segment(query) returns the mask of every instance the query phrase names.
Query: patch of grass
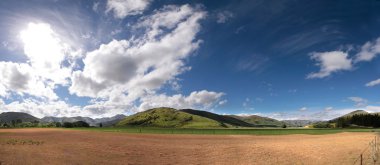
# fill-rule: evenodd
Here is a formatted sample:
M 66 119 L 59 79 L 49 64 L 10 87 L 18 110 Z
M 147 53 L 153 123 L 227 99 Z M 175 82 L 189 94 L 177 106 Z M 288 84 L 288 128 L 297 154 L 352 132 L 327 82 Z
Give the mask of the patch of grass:
M 265 128 L 259 129 L 257 128 L 253 129 L 249 128 L 243 129 L 192 129 L 170 128 L 164 128 L 130 127 L 122 128 L 115 127 L 111 128 L 72 128 L 78 130 L 91 131 L 112 132 L 135 133 L 159 134 L 204 134 L 227 135 L 278 135 L 301 134 L 308 134 L 312 135 L 329 134 L 344 132 L 379 132 L 380 129 L 303 129 L 305 128 L 299 129 L 281 129 Z
M 2 139 L 2 144 L 9 145 L 41 145 L 45 143 L 42 141 L 29 140 L 19 139 Z

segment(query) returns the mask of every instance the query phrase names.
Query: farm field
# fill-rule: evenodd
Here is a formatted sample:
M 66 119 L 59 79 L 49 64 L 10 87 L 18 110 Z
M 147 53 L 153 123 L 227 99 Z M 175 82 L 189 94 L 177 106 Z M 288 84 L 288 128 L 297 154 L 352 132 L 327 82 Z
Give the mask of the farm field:
M 226 135 L 220 134 L 216 135 L 204 134 L 177 134 L 171 135 L 167 134 L 131 133 L 119 133 L 120 129 L 80 129 L 34 128 L 28 129 L 0 129 L 0 163 L 5 164 L 352 164 L 369 142 L 377 134 L 368 129 L 352 130 L 357 132 L 338 132 L 326 134 L 325 130 L 314 130 L 324 132 L 318 135 L 296 134 L 290 134 L 288 129 L 287 135 L 283 132 L 282 136 L 266 135 L 262 133 L 258 135 Z M 275 131 L 268 129 L 261 129 L 256 131 Z M 146 131 L 150 129 L 142 129 Z
M 72 130 L 98 131 L 105 132 L 111 132 L 134 133 L 139 133 L 162 134 L 199 134 L 214 135 L 212 134 L 219 135 L 278 135 L 301 134 L 306 134 L 315 135 L 336 133 L 347 132 L 380 132 L 380 129 L 362 128 L 358 129 L 354 128 L 340 129 L 341 128 L 333 129 L 328 129 L 324 128 L 320 129 L 291 128 L 284 129 L 280 128 L 245 128 L 225 129 L 221 128 L 213 129 L 204 128 L 200 129 L 196 129 L 166 128 L 155 128 L 133 127 L 106 127 L 104 128 L 72 128 Z

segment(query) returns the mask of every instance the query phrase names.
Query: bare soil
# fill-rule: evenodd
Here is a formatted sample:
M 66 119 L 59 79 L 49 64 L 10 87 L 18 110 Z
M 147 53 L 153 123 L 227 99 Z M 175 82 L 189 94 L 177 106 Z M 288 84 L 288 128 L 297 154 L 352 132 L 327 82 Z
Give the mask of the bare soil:
M 242 135 L 176 135 L 142 134 L 114 133 L 40 128 L 35 128 L 31 129 L 0 129 L 0 165 L 15 164 L 208 164 L 226 164 L 230 165 L 247 164 L 353 164 L 354 161 L 367 146 L 369 141 L 374 138 L 375 133 L 343 133 L 323 135 L 290 135 L 268 136 Z M 10 140 L 18 140 L 17 143 L 9 143 Z M 28 141 L 24 144 L 20 142 Z

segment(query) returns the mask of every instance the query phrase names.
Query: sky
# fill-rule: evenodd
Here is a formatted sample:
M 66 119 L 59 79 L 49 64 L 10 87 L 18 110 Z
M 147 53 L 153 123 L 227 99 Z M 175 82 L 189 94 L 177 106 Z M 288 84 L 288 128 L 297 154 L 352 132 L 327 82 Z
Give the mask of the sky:
M 380 0 L 326 0 L 314 1 L 286 0 L 282 1 L 268 0 L 220 0 L 216 1 L 132 0 L 17 0 L 1 0 L 0 5 L 0 112 L 26 112 L 38 117 L 49 116 L 74 116 L 107 117 L 119 114 L 129 115 L 156 107 L 190 108 L 209 111 L 220 114 L 261 115 L 281 120 L 288 119 L 325 120 L 333 118 L 357 109 L 380 113 Z

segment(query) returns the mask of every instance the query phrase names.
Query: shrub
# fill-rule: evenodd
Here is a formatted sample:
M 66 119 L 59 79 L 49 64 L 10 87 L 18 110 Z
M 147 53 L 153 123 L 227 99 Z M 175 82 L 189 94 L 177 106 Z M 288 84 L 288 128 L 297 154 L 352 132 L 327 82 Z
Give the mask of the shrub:
M 89 124 L 83 121 L 79 121 L 72 123 L 73 125 L 73 127 L 89 127 Z
M 334 125 L 330 123 L 324 122 L 319 122 L 314 124 L 313 123 L 313 128 L 334 128 Z
M 60 122 L 56 122 L 55 125 L 57 127 L 62 127 L 62 123 Z
M 63 127 L 68 128 L 73 128 L 74 127 L 73 123 L 68 122 L 64 122 L 63 125 Z

